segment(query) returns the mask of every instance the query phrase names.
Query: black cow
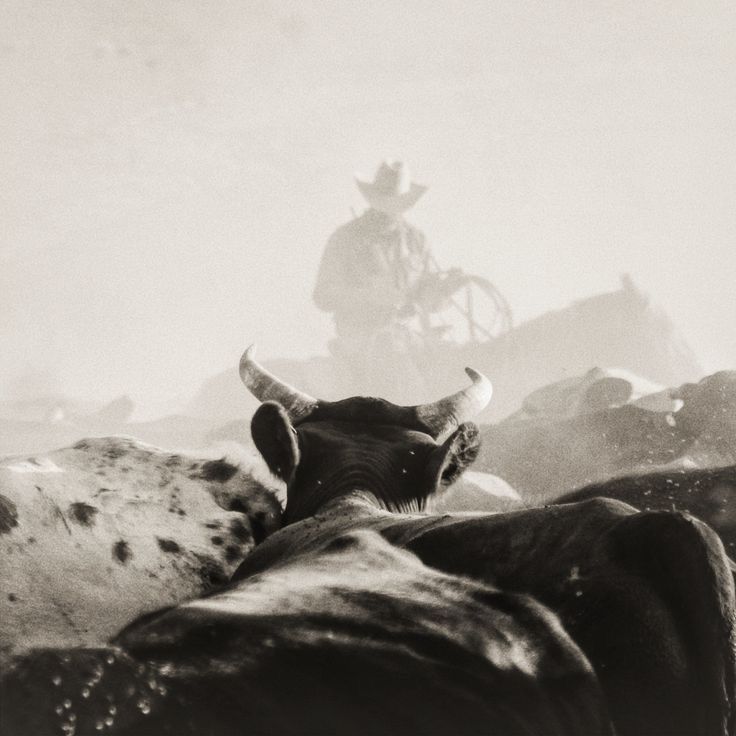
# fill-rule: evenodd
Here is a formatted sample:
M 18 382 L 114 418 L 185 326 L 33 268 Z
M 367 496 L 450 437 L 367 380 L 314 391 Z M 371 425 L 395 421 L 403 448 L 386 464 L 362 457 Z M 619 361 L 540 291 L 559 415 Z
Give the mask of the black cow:
M 611 498 L 623 501 L 641 510 L 674 510 L 687 512 L 709 524 L 721 537 L 728 553 L 733 557 L 736 552 L 736 465 L 719 468 L 695 469 L 675 468 L 660 472 L 618 478 L 602 483 L 587 486 L 560 497 L 555 503 L 569 503 L 595 498 Z
M 298 553 L 317 550 L 344 531 L 357 528 L 374 528 L 393 544 L 414 552 L 427 565 L 453 574 L 469 576 L 510 591 L 532 595 L 555 612 L 591 661 L 603 686 L 617 731 L 623 734 L 712 734 L 736 731 L 734 592 L 728 559 L 716 534 L 702 523 L 682 513 L 638 513 L 627 504 L 597 500 L 553 508 L 474 517 L 426 516 L 410 518 L 394 513 L 421 509 L 427 497 L 453 481 L 478 453 L 479 439 L 475 426 L 461 422 L 491 394 L 482 377 L 471 371 L 473 389 L 432 405 L 407 408 L 368 398 L 323 403 L 293 390 L 263 370 L 246 351 L 240 373 L 247 387 L 264 402 L 252 420 L 253 439 L 274 473 L 287 482 L 286 528 L 266 540 L 244 562 L 235 577 L 241 580 L 260 573 Z M 449 434 L 439 445 L 434 440 Z
M 0 695 L 7 704 L 4 734 L 92 734 L 101 731 L 129 736 L 168 734 L 180 736 L 259 734 L 397 734 L 587 735 L 612 733 L 597 680 L 586 659 L 549 611 L 529 598 L 428 568 L 410 553 L 393 546 L 374 531 L 360 530 L 338 536 L 318 551 L 297 556 L 259 576 L 237 583 L 220 593 L 136 622 L 115 639 L 121 649 L 43 652 L 19 662 Z

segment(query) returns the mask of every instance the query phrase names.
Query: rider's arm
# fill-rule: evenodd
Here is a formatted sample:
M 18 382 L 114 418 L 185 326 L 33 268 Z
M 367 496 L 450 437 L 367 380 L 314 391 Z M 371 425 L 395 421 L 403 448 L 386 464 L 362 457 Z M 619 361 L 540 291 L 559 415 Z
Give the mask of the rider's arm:
M 342 231 L 338 230 L 329 240 L 322 258 L 313 295 L 314 302 L 322 311 L 335 312 L 346 308 L 355 309 L 358 305 L 388 307 L 398 307 L 402 301 L 402 296 L 395 286 L 392 274 L 386 271 L 381 262 L 375 262 L 369 257 L 371 253 L 356 246 L 355 240 Z

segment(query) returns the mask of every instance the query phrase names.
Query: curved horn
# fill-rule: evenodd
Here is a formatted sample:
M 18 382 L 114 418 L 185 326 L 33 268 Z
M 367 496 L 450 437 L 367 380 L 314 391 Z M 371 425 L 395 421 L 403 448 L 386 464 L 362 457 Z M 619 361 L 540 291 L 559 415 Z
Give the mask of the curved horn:
M 463 390 L 432 403 L 416 406 L 416 415 L 424 424 L 430 428 L 433 436 L 437 437 L 467 421 L 484 409 L 487 405 L 491 398 L 493 389 L 490 380 L 480 373 L 469 367 L 464 370 L 472 381 L 471 385 Z
M 240 377 L 246 387 L 254 396 L 262 402 L 270 400 L 277 402 L 283 406 L 292 422 L 302 420 L 310 414 L 318 402 L 315 398 L 301 392 L 277 378 L 258 363 L 255 359 L 255 345 L 253 344 L 246 349 L 241 358 L 239 366 Z

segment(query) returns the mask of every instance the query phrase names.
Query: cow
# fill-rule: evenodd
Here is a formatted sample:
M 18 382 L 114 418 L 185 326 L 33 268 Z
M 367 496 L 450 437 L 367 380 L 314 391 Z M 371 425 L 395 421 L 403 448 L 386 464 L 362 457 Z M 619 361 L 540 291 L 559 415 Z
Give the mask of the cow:
M 169 734 L 178 736 L 268 734 L 444 735 L 463 734 L 586 736 L 613 734 L 597 680 L 585 657 L 550 612 L 530 598 L 429 568 L 411 553 L 391 544 L 375 531 L 357 530 L 337 536 L 322 548 L 299 556 L 214 594 L 137 621 L 120 633 L 109 647 L 78 650 L 45 650 L 21 659 L 0 686 L 4 714 L 3 733 L 9 736 L 104 733 L 131 736 Z
M 682 400 L 671 398 L 670 391 L 624 369 L 594 367 L 582 375 L 568 378 L 540 387 L 526 396 L 519 411 L 507 418 L 513 421 L 535 418 L 561 419 L 629 404 L 651 411 L 673 412 L 681 408 Z
M 684 511 L 704 521 L 720 534 L 728 555 L 736 556 L 736 466 L 732 465 L 727 467 L 698 469 L 674 468 L 663 471 L 619 478 L 602 483 L 590 485 L 564 495 L 555 503 L 571 503 L 599 497 L 613 498 L 627 503 L 641 510 L 675 510 Z
M 134 699 L 146 677 L 156 697 L 157 732 L 172 721 L 173 734 L 191 720 L 204 733 L 230 734 L 249 725 L 239 717 L 265 705 L 254 730 L 289 733 L 355 731 L 359 733 L 521 733 L 734 734 L 734 587 L 723 546 L 713 530 L 684 513 L 640 512 L 618 501 L 600 500 L 500 514 L 425 514 L 427 500 L 445 490 L 479 454 L 480 431 L 467 420 L 490 399 L 490 382 L 469 368 L 470 387 L 432 404 L 404 407 L 364 396 L 326 403 L 297 391 L 261 368 L 250 349 L 241 359 L 241 378 L 261 403 L 251 422 L 252 438 L 271 470 L 288 487 L 283 528 L 262 541 L 245 559 L 223 592 L 137 620 L 114 640 L 121 653 L 47 653 L 19 662 L 3 683 L 13 722 L 28 723 L 36 685 L 43 679 L 47 691 L 75 676 L 81 655 L 94 659 L 93 683 L 99 688 L 99 656 L 122 662 L 123 676 L 102 680 Z M 82 682 L 79 693 L 58 702 L 60 724 L 70 733 L 91 698 L 91 688 Z M 121 733 L 140 733 L 140 719 L 154 714 L 150 698 L 127 709 Z M 461 589 L 485 604 L 477 616 L 463 604 Z M 115 694 L 103 688 L 95 707 Z M 396 639 L 398 649 L 385 649 L 387 639 Z
M 736 370 L 718 372 L 704 378 L 698 382 L 683 384 L 672 392 L 673 397 L 682 401 L 684 405 L 677 415 L 677 420 L 695 437 L 688 450 L 688 458 L 699 467 L 711 467 L 736 464 Z
M 263 403 L 252 419 L 253 440 L 273 472 L 287 484 L 286 527 L 257 547 L 236 572 L 235 580 L 254 576 L 296 553 L 318 548 L 339 533 L 357 528 L 374 528 L 392 543 L 415 553 L 425 564 L 445 572 L 473 577 L 507 590 L 531 595 L 554 611 L 593 664 L 605 692 L 618 733 L 720 733 L 734 730 L 734 591 L 729 565 L 720 539 L 708 527 L 684 513 L 638 512 L 626 504 L 596 499 L 578 504 L 469 518 L 450 515 L 408 518 L 401 513 L 421 511 L 428 496 L 448 486 L 479 453 L 479 434 L 474 425 L 461 422 L 491 394 L 488 380 L 470 370 L 473 383 L 468 390 L 434 404 L 407 408 L 368 398 L 323 403 L 296 391 L 262 369 L 246 351 L 240 369 L 244 383 Z
M 477 469 L 502 477 L 529 503 L 548 503 L 573 489 L 618 477 L 664 469 L 668 466 L 716 467 L 736 463 L 736 371 L 723 371 L 691 384 L 669 390 L 672 399 L 683 403 L 676 413 L 650 411 L 632 404 L 608 408 L 561 419 L 543 416 L 516 421 L 506 421 L 483 428 L 483 447 L 477 462 Z
M 244 461 L 219 457 L 206 458 L 167 452 L 125 436 L 82 439 L 72 446 L 49 453 L 0 459 L 0 664 L 16 652 L 33 646 L 102 644 L 137 615 L 194 597 L 226 582 L 249 550 L 280 525 L 281 507 L 270 487 L 258 481 Z

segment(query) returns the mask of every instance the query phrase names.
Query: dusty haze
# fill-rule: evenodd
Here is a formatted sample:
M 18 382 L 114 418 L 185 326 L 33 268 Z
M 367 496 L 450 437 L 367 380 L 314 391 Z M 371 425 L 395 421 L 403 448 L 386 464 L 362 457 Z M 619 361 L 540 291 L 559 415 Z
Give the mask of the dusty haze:
M 2 216 L 0 262 L 0 397 L 47 389 L 103 400 L 124 392 L 143 402 L 193 393 L 205 378 L 235 363 L 246 343 L 256 340 L 262 356 L 306 356 L 324 353 L 333 325 L 310 301 L 322 245 L 333 230 L 364 206 L 351 179 L 356 169 L 370 175 L 386 155 L 404 158 L 429 191 L 409 216 L 425 232 L 438 261 L 488 276 L 508 298 L 519 321 L 593 293 L 616 288 L 624 271 L 671 315 L 707 371 L 736 366 L 735 236 L 736 6 L 725 2 L 416 2 L 309 2 L 150 0 L 4 0 L 0 28 Z

